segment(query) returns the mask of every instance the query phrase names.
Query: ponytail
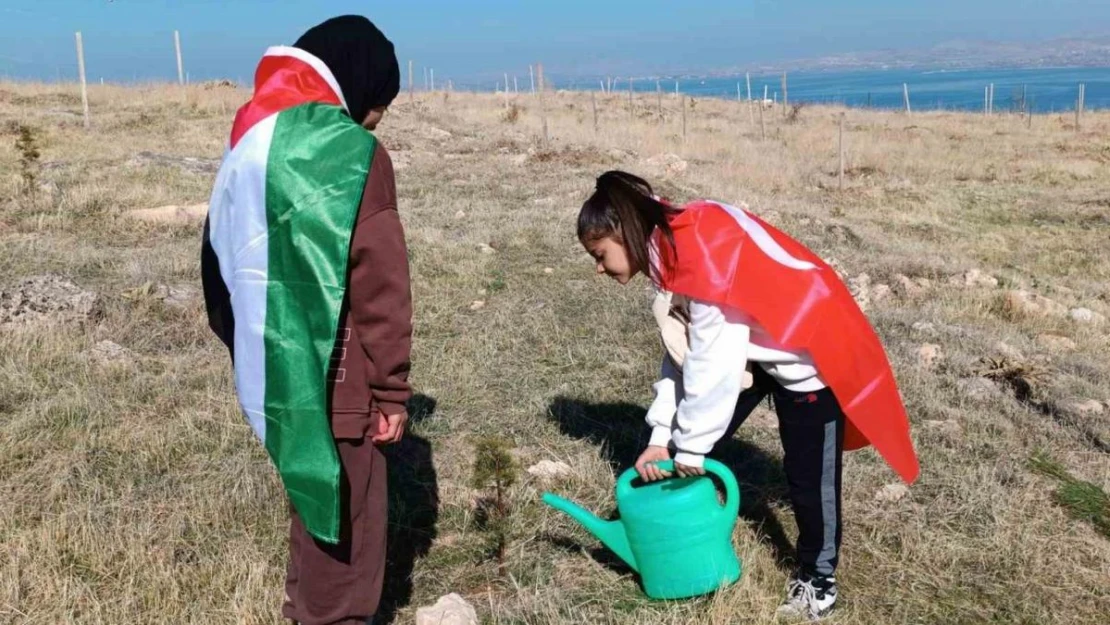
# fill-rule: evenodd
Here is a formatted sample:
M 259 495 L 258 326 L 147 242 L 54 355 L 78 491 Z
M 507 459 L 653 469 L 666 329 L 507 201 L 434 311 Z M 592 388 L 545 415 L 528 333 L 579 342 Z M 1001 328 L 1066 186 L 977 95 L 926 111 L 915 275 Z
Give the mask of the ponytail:
M 651 262 L 650 246 L 653 233 L 657 228 L 662 233 L 662 237 L 670 248 L 670 254 L 665 254 L 660 249 L 660 259 L 674 259 L 674 235 L 667 219 L 678 211 L 655 198 L 651 186 L 643 179 L 625 172 L 613 170 L 605 172 L 597 178 L 595 191 L 584 203 L 578 216 L 577 233 L 579 240 L 584 243 L 612 236 L 618 238 L 626 248 L 632 266 L 646 275 L 658 285 L 660 281 L 660 269 Z

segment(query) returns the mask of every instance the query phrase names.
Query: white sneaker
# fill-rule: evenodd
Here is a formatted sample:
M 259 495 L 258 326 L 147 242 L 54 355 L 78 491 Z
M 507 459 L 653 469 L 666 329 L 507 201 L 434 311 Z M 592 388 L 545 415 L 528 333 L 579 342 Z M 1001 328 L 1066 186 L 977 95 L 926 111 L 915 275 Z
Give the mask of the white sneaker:
M 836 581 L 834 577 L 818 577 L 800 574 L 788 582 L 784 603 L 776 610 L 776 615 L 781 618 L 801 619 L 816 621 L 828 615 L 833 609 L 837 596 Z

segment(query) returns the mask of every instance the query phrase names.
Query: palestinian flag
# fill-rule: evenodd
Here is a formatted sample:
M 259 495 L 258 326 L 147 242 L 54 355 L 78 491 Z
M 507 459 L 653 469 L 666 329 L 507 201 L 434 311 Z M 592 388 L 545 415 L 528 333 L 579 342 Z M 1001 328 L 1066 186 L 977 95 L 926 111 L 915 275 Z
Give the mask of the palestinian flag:
M 310 534 L 332 544 L 339 540 L 340 498 L 340 465 L 329 422 L 327 372 L 337 333 L 341 305 L 346 292 L 350 240 L 375 146 L 375 138 L 347 115 L 343 95 L 330 71 L 318 58 L 293 47 L 270 48 L 257 67 L 253 99 L 238 111 L 210 201 L 206 240 L 218 261 L 218 273 L 227 292 L 233 329 L 232 349 L 236 388 L 243 412 L 277 468 L 291 502 Z
M 757 321 L 777 342 L 789 349 L 808 353 L 820 376 L 831 389 L 846 416 L 845 449 L 850 450 L 872 445 L 905 482 L 912 483 L 919 475 L 919 464 L 911 441 L 909 421 L 883 346 L 868 320 L 834 270 L 810 250 L 743 208 L 705 200 L 686 204 L 669 222 L 674 234 L 674 252 L 660 241 L 662 286 L 669 291 L 695 299 L 739 309 Z

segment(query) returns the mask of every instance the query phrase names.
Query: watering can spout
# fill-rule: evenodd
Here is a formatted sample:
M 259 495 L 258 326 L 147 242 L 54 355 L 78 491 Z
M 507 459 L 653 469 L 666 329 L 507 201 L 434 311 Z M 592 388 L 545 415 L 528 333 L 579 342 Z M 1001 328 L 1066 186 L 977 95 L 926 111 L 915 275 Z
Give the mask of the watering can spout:
M 563 498 L 548 493 L 543 496 L 544 503 L 568 515 L 578 522 L 635 571 L 639 573 L 639 568 L 632 553 L 630 545 L 623 525 L 618 521 L 605 521 L 579 506 Z

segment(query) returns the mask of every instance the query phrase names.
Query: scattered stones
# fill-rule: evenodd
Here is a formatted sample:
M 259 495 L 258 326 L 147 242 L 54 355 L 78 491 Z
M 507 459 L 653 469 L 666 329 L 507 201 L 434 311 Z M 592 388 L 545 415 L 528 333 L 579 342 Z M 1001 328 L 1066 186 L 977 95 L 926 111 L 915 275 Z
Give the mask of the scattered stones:
M 669 175 L 675 175 L 683 173 L 688 169 L 688 162 L 673 153 L 664 153 L 646 159 L 645 164 L 662 174 Z
M 571 467 L 567 463 L 559 461 L 543 460 L 528 468 L 527 471 L 530 475 L 547 480 L 552 480 L 568 476 L 572 471 Z
M 1072 412 L 1084 416 L 1095 416 L 1102 415 L 1106 409 L 1102 403 L 1093 399 L 1089 399 L 1083 401 L 1070 403 L 1066 407 Z
M 999 341 L 994 346 L 994 350 L 1006 358 L 1013 360 L 1020 361 L 1025 360 L 1025 358 L 1021 351 L 1014 347 L 1003 341 Z
M 1037 336 L 1035 340 L 1037 345 L 1043 348 L 1055 351 L 1074 351 L 1078 347 L 1075 341 L 1067 337 L 1053 334 L 1042 334 Z
M 892 294 L 892 290 L 889 285 L 880 283 L 871 290 L 871 300 L 877 303 L 889 299 Z
M 107 365 L 124 362 L 131 360 L 133 353 L 126 348 L 116 343 L 109 340 L 102 340 L 82 355 L 87 358 L 101 365 Z
M 208 203 L 188 205 L 170 205 L 152 208 L 131 210 L 123 213 L 128 217 L 142 221 L 153 223 L 180 224 L 194 224 L 202 222 L 206 218 L 208 211 Z
M 895 278 L 895 289 L 901 296 L 911 298 L 923 295 L 927 289 L 928 281 L 924 279 L 919 279 L 915 281 L 904 275 L 898 274 Z
M 478 620 L 475 608 L 455 592 L 440 598 L 434 606 L 417 608 L 415 620 L 416 625 L 478 625 Z
M 1003 297 L 1003 308 L 1005 312 L 1014 317 L 1044 317 L 1049 316 L 1062 317 L 1068 314 L 1066 307 L 1046 297 L 1023 290 L 1010 290 Z
M 486 302 L 482 300 L 476 300 L 471 303 L 469 309 L 472 311 L 477 311 L 482 309 L 486 306 Z
M 917 356 L 919 365 L 928 368 L 933 368 L 939 361 L 943 359 L 943 354 L 939 345 L 927 343 L 923 345 L 918 349 Z
M 997 287 L 999 283 L 996 278 L 977 269 L 972 269 L 959 276 L 953 276 L 949 279 L 949 283 L 955 286 L 962 286 L 970 288 L 981 287 L 993 288 Z
M 897 483 L 894 483 L 885 485 L 877 491 L 874 497 L 875 501 L 883 503 L 893 503 L 899 501 L 904 498 L 909 494 L 909 489 L 905 484 Z
M 99 296 L 95 293 L 82 289 L 70 281 L 55 275 L 44 275 L 25 279 L 8 289 L 0 290 L 0 325 L 12 323 L 29 323 L 46 320 L 66 322 L 83 321 L 98 316 L 102 310 Z
M 1093 311 L 1087 308 L 1075 308 L 1069 311 L 1068 316 L 1077 323 L 1095 325 L 1103 325 L 1106 321 L 1106 317 L 1099 313 Z

